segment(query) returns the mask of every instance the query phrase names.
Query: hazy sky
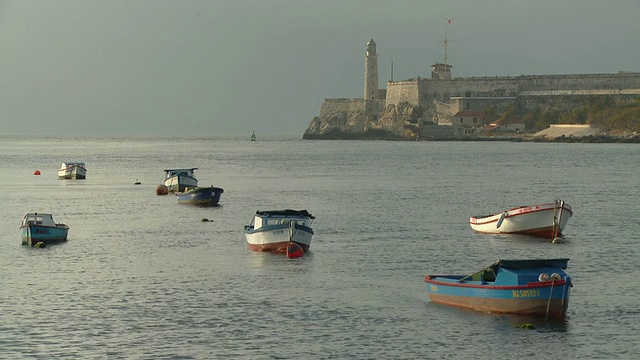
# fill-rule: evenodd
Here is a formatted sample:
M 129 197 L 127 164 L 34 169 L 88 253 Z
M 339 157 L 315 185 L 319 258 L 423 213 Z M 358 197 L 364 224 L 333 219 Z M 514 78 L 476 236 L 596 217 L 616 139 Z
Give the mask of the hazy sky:
M 447 62 L 452 65 L 454 77 L 535 74 L 610 73 L 621 71 L 640 71 L 640 0 L 221 0 L 54 0 L 0 0 L 0 134 L 54 134 L 243 135 L 255 129 L 257 134 L 302 134 L 326 98 L 359 98 L 363 97 L 365 44 L 371 37 L 376 41 L 379 58 L 380 87 L 385 87 L 394 63 L 394 80 L 430 76 L 430 64 L 443 61 L 445 28 L 449 39 Z M 448 27 L 445 19 L 454 19 Z

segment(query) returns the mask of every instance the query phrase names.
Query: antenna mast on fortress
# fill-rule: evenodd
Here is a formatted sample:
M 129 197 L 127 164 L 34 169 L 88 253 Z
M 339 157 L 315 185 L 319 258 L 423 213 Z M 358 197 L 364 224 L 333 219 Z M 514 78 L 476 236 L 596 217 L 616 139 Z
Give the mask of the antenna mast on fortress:
M 444 48 L 444 60 L 445 70 L 447 66 L 447 55 L 448 35 L 448 25 L 452 23 L 453 23 L 453 19 L 446 19 L 447 22 L 445 28 Z
M 444 80 L 448 80 L 452 79 L 451 74 L 451 70 L 452 66 L 449 65 L 447 59 L 447 49 L 449 40 L 448 39 L 448 25 L 453 23 L 453 19 L 446 19 L 445 33 L 444 42 L 444 63 L 437 62 L 432 66 L 431 77 L 433 79 Z

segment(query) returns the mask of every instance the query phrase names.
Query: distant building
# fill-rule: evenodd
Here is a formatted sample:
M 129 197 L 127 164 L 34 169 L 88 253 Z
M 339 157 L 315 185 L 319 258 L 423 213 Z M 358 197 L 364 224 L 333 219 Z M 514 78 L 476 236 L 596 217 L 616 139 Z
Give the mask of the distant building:
M 482 120 L 484 117 L 484 113 L 481 111 L 474 111 L 462 110 L 464 111 L 459 111 L 455 114 L 453 116 L 452 122 L 459 126 L 480 127 L 482 124 Z

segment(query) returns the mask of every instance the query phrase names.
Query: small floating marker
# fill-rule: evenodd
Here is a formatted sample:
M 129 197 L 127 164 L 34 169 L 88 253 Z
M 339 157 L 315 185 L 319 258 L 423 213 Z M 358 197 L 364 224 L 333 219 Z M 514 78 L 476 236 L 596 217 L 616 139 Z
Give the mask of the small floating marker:
M 557 237 L 553 239 L 552 242 L 552 243 L 556 244 L 560 244 L 564 242 L 562 239 L 563 238 Z
M 203 218 L 202 217 L 201 222 L 207 222 L 212 221 L 207 218 Z
M 138 179 L 136 179 L 136 183 L 135 181 L 134 185 L 141 185 L 141 183 L 142 182 L 138 181 Z
M 38 242 L 33 246 L 36 248 L 43 248 L 47 246 L 42 242 Z
M 34 173 L 34 175 L 41 175 L 41 172 L 39 170 L 35 170 Z

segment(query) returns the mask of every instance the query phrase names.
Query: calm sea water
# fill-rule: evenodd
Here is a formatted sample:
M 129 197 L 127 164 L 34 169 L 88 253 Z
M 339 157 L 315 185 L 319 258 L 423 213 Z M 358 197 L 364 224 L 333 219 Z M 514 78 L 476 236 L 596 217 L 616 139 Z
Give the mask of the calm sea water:
M 638 190 L 640 145 L 633 144 L 568 144 L 451 142 L 309 141 L 284 137 L 260 138 L 254 143 L 245 138 L 32 138 L 0 137 L 0 159 L 3 169 L 0 196 L 0 358 L 269 359 L 449 359 L 640 358 L 639 203 Z M 574 283 L 567 318 L 561 322 L 479 313 L 430 303 L 423 279 L 425 274 L 471 272 L 501 258 L 538 258 L 567 256 Z M 555 200 L 563 199 L 575 209 L 562 245 L 526 236 L 497 236 L 474 234 L 468 224 L 468 216 L 498 211 L 511 207 Z M 305 208 L 316 216 L 311 252 L 299 259 L 247 251 L 242 228 L 258 209 Z M 206 208 L 179 205 L 173 196 L 155 196 L 155 186 L 162 182 L 164 168 L 197 167 L 200 184 L 225 188 L 220 207 Z M 68 243 L 39 249 L 22 246 L 18 227 L 25 212 L 48 212 L 71 227 Z M 56 170 L 64 160 L 86 161 L 89 176 L 85 181 L 57 180 Z M 535 323 L 536 329 L 517 328 L 522 323 Z

